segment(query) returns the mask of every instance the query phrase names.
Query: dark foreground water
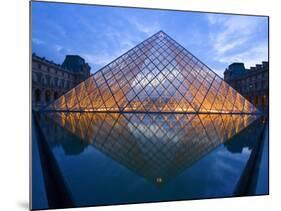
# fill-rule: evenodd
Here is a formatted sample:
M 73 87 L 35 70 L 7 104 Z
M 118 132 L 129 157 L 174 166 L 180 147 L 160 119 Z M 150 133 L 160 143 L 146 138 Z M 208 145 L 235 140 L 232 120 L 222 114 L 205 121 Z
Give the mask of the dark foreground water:
M 34 115 L 36 132 L 44 178 L 34 177 L 34 184 L 44 183 L 49 203 L 48 207 L 63 207 L 86 206 L 161 201 L 221 197 L 243 195 L 243 186 L 248 186 L 247 169 L 250 165 L 249 161 L 260 140 L 264 126 L 263 121 L 258 116 L 250 115 L 223 115 L 215 114 L 211 115 L 179 114 L 134 114 L 60 113 L 41 113 Z M 34 209 L 45 208 L 43 204 L 36 203 L 42 197 L 38 194 L 33 196 Z

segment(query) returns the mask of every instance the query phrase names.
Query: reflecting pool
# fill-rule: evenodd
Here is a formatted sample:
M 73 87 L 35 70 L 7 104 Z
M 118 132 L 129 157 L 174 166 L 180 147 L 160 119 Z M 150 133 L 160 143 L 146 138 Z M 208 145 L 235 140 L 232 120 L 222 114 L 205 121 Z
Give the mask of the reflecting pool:
M 86 206 L 162 201 L 235 196 L 243 180 L 252 152 L 259 142 L 264 126 L 264 121 L 257 115 L 202 114 L 165 114 L 131 113 L 79 113 L 47 112 L 45 113 L 37 113 L 35 117 L 40 135 L 38 141 L 44 144 L 44 151 L 51 160 L 44 171 L 54 171 L 53 177 L 59 177 L 55 185 L 62 189 L 70 206 Z M 52 181 L 47 181 L 46 190 L 50 196 Z

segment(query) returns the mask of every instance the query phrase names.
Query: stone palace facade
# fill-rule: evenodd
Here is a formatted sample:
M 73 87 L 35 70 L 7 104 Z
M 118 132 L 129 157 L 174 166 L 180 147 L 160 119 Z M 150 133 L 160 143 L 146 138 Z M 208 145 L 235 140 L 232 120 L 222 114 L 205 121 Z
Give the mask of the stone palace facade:
M 225 70 L 224 75 L 224 80 L 228 83 L 245 97 L 252 103 L 262 111 L 266 113 L 268 112 L 269 98 L 269 64 L 267 61 L 263 61 L 262 63 L 248 69 L 245 68 L 244 63 L 233 63 Z
M 45 106 L 75 86 L 79 83 L 84 80 L 90 76 L 90 67 L 83 58 L 77 55 L 66 55 L 64 62 L 60 65 L 48 60 L 43 57 L 39 57 L 34 52 L 32 55 L 32 108 L 41 108 Z

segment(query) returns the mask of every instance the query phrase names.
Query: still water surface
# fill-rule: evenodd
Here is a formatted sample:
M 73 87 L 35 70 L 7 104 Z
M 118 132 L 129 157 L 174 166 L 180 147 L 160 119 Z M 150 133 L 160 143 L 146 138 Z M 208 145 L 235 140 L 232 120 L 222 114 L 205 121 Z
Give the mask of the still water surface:
M 44 113 L 36 116 L 44 138 L 58 168 L 57 173 L 61 175 L 70 198 L 75 206 L 80 206 L 114 204 L 175 200 L 233 196 L 253 149 L 257 143 L 263 126 L 259 117 L 254 115 L 182 114 L 153 114 L 65 113 L 56 112 L 54 113 Z

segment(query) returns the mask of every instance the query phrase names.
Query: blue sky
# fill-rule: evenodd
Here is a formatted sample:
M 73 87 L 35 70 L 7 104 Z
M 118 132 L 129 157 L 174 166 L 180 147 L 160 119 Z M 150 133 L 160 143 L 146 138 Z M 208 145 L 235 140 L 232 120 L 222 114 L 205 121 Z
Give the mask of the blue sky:
M 90 64 L 92 73 L 96 71 L 150 36 L 161 30 L 165 32 L 221 76 L 226 67 L 233 62 L 244 62 L 247 68 L 261 62 L 268 60 L 268 32 L 267 27 L 268 21 L 267 17 L 248 16 L 187 12 L 126 8 L 108 7 L 72 4 L 32 2 L 32 51 L 39 55 L 60 64 L 62 63 L 66 54 L 77 54 L 83 57 Z

